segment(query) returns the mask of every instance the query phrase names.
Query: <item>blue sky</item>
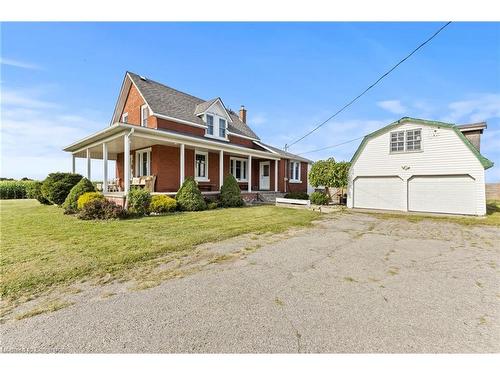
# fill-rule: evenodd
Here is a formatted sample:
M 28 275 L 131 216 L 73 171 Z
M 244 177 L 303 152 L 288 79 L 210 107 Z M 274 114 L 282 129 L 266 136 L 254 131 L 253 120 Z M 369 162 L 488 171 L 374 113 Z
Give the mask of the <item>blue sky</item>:
M 53 170 L 70 170 L 70 156 L 60 150 L 67 144 L 108 126 L 125 71 L 129 70 L 205 99 L 220 96 L 228 107 L 237 110 L 242 103 L 248 108 L 248 123 L 264 141 L 282 147 L 324 120 L 440 27 L 442 23 L 2 23 L 1 28 L 1 98 L 2 176 L 42 178 Z M 500 181 L 500 23 L 452 23 L 448 28 L 360 100 L 320 130 L 293 147 L 290 152 L 300 153 L 356 138 L 405 116 L 461 123 L 487 120 L 488 126 L 482 140 L 482 153 L 497 165 L 486 173 L 487 181 Z M 349 160 L 358 145 L 358 141 L 337 148 L 303 155 L 315 160 L 332 156 L 339 160 Z M 80 160 L 78 170 L 83 173 L 85 164 Z M 100 168 L 94 168 L 95 178 L 99 178 Z

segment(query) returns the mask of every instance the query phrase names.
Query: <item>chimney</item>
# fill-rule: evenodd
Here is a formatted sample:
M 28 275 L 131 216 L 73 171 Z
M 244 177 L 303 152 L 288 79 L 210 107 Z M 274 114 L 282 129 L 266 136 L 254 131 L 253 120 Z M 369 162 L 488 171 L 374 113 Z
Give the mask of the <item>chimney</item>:
M 242 122 L 246 124 L 247 111 L 243 105 L 241 105 L 239 112 L 239 118 Z

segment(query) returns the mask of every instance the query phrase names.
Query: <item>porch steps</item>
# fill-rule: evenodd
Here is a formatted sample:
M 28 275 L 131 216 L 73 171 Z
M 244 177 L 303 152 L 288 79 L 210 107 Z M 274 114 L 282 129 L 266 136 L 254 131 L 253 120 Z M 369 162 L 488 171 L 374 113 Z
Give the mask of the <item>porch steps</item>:
M 270 203 L 274 204 L 276 198 L 283 198 L 285 194 L 286 193 L 276 192 L 258 192 L 258 200 L 261 202 L 266 203 Z

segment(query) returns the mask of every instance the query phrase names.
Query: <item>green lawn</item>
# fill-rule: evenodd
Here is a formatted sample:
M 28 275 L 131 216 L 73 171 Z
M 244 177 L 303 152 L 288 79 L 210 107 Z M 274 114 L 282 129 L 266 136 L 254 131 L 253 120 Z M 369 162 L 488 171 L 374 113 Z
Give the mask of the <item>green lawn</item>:
M 178 213 L 169 215 L 117 221 L 82 221 L 70 216 L 63 215 L 62 209 L 52 206 L 44 206 L 33 200 L 4 200 L 0 202 L 1 224 L 1 293 L 3 298 L 11 300 L 41 292 L 52 286 L 64 284 L 87 277 L 102 276 L 108 273 L 112 274 L 138 266 L 146 261 L 163 255 L 186 251 L 201 243 L 216 241 L 246 233 L 280 232 L 294 226 L 307 226 L 320 215 L 316 212 L 267 206 L 259 206 L 188 213 Z

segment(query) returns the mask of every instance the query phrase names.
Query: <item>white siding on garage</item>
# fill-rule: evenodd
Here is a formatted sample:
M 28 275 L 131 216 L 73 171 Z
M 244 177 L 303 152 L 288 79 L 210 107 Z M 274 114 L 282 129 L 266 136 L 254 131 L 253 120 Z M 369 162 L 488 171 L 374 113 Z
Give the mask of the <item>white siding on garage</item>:
M 359 208 L 366 208 L 392 210 L 406 210 L 406 185 L 401 178 L 390 176 L 385 177 L 357 177 L 354 183 L 354 207 Z
M 354 201 L 354 181 L 359 176 L 399 176 L 406 183 L 413 176 L 432 175 L 436 176 L 451 175 L 470 175 L 474 180 L 474 196 L 470 199 L 475 208 L 474 214 L 483 216 L 486 212 L 485 201 L 484 169 L 480 162 L 467 146 L 452 129 L 435 125 L 420 124 L 408 121 L 401 124 L 369 139 L 350 169 L 348 193 L 348 207 L 353 207 Z M 422 129 L 422 151 L 410 152 L 390 153 L 390 133 L 394 131 L 406 130 Z M 459 212 L 463 205 L 463 212 L 469 212 L 470 202 L 457 203 Z M 395 199 L 400 200 L 398 195 Z
M 442 213 L 461 214 L 468 214 L 472 215 L 476 214 L 475 199 L 475 182 L 470 176 L 464 175 L 449 175 L 447 176 L 414 176 L 408 182 L 408 201 L 409 211 L 416 211 Z

